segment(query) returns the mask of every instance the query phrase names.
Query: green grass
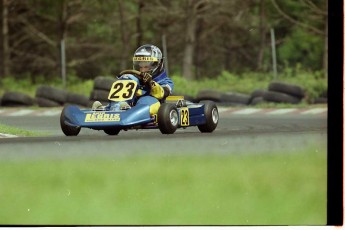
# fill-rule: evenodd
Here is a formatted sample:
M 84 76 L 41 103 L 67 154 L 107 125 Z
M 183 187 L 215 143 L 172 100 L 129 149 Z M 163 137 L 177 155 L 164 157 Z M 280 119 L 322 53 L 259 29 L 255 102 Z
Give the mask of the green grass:
M 0 188 L 0 224 L 39 224 L 48 225 L 52 224 L 77 225 L 326 225 L 326 153 L 309 149 L 295 154 L 226 155 L 190 156 L 173 155 L 163 156 L 144 155 L 110 158 L 73 159 L 18 161 L 1 161 Z
M 46 135 L 46 133 L 33 131 L 26 130 L 11 126 L 0 124 L 0 133 L 9 134 L 19 136 L 29 137 L 32 136 L 39 136 Z

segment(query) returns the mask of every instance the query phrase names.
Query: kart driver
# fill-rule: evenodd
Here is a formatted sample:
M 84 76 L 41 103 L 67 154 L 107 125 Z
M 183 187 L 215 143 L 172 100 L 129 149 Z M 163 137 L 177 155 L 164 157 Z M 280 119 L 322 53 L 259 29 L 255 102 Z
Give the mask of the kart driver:
M 137 104 L 145 104 L 150 105 L 150 114 L 152 115 L 157 113 L 160 106 L 160 103 L 164 101 L 166 97 L 170 95 L 172 92 L 174 85 L 173 81 L 168 77 L 166 72 L 164 68 L 164 63 L 163 56 L 161 50 L 156 46 L 147 44 L 142 46 L 141 46 L 134 52 L 133 61 L 133 69 L 141 72 L 142 81 L 145 85 L 140 89 L 138 90 L 136 96 L 139 97 Z
M 135 104 L 143 104 L 150 105 L 150 115 L 157 114 L 160 106 L 160 103 L 164 101 L 166 97 L 170 95 L 173 91 L 174 85 L 173 81 L 168 77 L 166 72 L 164 68 L 164 62 L 162 53 L 160 49 L 156 46 L 149 44 L 141 46 L 134 52 L 133 61 L 133 69 L 141 72 L 141 80 L 143 84 L 137 91 L 135 95 L 139 98 Z M 92 107 L 93 109 L 102 107 L 100 102 L 96 101 Z

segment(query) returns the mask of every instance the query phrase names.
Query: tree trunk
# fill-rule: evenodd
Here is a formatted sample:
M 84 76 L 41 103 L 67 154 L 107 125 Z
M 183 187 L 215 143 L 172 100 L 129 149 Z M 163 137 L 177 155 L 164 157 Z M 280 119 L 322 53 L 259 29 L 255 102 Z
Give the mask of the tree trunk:
M 265 16 L 265 0 L 260 0 L 260 23 L 259 27 L 260 35 L 260 46 L 258 54 L 257 65 L 257 70 L 261 71 L 263 68 L 263 62 L 265 47 L 266 39 L 266 35 Z
M 194 1 L 192 0 L 188 0 L 187 15 L 187 21 L 185 37 L 185 46 L 184 50 L 183 63 L 182 76 L 186 78 L 187 79 L 194 79 L 194 74 L 193 70 L 194 68 L 193 64 L 194 50 L 195 45 L 196 29 L 196 21 L 197 21 L 194 9 Z
M 140 47 L 142 45 L 142 41 L 143 35 L 141 19 L 142 15 L 142 10 L 144 6 L 144 4 L 143 0 L 138 0 L 138 14 L 136 19 L 137 33 L 137 47 Z
M 119 0 L 118 2 L 119 6 L 120 26 L 121 39 L 122 43 L 121 57 L 120 66 L 121 70 L 123 70 L 127 69 L 128 57 L 129 50 L 130 48 L 130 43 L 129 28 L 127 21 L 128 21 L 125 15 L 124 3 L 123 0 Z
M 60 3 L 59 7 L 58 22 L 58 42 L 57 40 L 56 46 L 58 50 L 57 55 L 58 53 L 57 61 L 56 63 L 58 64 L 57 69 L 60 75 L 62 76 L 62 75 L 65 70 L 62 69 L 65 67 L 62 62 L 62 47 L 61 41 L 65 41 L 67 28 L 67 21 L 66 23 L 67 17 L 67 1 L 65 0 L 61 0 Z
M 10 49 L 9 44 L 8 23 L 8 4 L 9 4 L 8 0 L 2 0 L 1 3 L 1 28 L 2 26 L 1 35 L 1 55 L 0 60 L 1 58 L 0 68 L 1 72 L 0 73 L 0 77 L 10 76 Z
M 328 77 L 328 15 L 326 15 L 325 18 L 325 32 L 324 45 L 323 62 L 323 68 L 325 75 L 326 80 Z M 326 1 L 326 14 L 328 11 L 328 1 Z

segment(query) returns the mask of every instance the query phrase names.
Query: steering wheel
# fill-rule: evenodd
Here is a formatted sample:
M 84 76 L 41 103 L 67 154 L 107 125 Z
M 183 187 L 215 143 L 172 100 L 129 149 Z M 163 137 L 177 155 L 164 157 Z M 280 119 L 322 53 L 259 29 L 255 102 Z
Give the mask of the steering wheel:
M 141 72 L 136 70 L 125 70 L 121 72 L 120 75 L 120 76 L 126 74 L 130 74 L 135 75 L 140 81 L 141 79 Z

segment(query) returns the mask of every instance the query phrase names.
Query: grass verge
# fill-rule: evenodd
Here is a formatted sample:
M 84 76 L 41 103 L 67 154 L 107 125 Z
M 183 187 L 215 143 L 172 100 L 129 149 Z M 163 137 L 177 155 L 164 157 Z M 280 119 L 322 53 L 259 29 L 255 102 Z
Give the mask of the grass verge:
M 31 131 L 23 129 L 22 129 L 15 127 L 2 124 L 0 124 L 0 133 L 7 134 L 9 134 L 19 136 L 28 137 L 39 136 L 46 135 L 46 133 L 41 132 Z
M 177 155 L 159 156 L 150 156 L 144 155 L 110 158 L 54 160 L 13 161 L 1 162 L 0 189 L 0 224 L 87 225 L 326 225 L 326 153 L 309 149 L 294 154 L 230 155 L 186 156 Z

